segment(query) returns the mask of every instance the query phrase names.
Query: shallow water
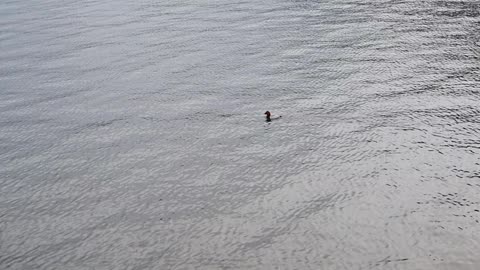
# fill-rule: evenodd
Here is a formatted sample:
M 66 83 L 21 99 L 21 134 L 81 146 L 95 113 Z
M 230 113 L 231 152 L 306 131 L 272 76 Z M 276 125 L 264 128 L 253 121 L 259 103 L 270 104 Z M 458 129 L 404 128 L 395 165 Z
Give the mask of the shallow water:
M 336 1 L 277 0 L 273 1 L 135 1 L 11 0 L 0 3 L 0 252 L 0 269 L 476 269 L 480 269 L 480 228 L 480 107 L 480 3 L 476 1 L 368 1 L 364 0 Z M 264 110 L 284 117 L 266 124 Z

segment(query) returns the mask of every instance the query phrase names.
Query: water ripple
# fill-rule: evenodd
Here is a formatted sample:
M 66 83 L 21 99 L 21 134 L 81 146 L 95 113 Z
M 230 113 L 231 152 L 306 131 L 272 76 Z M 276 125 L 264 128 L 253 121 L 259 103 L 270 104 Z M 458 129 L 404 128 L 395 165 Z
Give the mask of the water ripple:
M 0 5 L 0 132 L 0 255 L 0 269 L 399 269 L 477 269 L 480 242 L 475 232 L 480 219 L 478 195 L 479 162 L 478 115 L 480 38 L 479 5 L 476 1 L 363 1 L 250 1 L 230 2 L 222 0 L 189 2 L 117 1 L 28 1 L 8 0 Z M 267 123 L 262 116 L 266 109 L 283 118 Z

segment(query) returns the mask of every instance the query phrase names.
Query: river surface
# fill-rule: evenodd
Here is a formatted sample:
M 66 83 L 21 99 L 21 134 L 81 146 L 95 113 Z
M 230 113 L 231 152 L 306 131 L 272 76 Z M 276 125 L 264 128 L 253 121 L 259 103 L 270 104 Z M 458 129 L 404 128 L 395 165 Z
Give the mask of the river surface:
M 3 0 L 0 6 L 0 269 L 364 269 L 479 270 L 480 264 L 480 1 L 431 0 L 378 1 L 362 0 L 247 0 L 139 1 Z M 267 123 L 263 117 L 266 109 L 283 118 Z

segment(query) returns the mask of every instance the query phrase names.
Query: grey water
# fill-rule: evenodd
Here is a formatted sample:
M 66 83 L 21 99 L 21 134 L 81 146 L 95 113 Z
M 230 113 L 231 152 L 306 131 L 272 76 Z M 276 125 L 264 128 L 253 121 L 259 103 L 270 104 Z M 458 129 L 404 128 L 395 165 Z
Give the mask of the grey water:
M 139 1 L 5 0 L 0 2 L 0 269 L 427 269 L 480 269 L 480 2 L 472 0 L 381 1 L 353 0 L 251 0 Z M 264 111 L 283 118 L 269 123 L 265 122 Z

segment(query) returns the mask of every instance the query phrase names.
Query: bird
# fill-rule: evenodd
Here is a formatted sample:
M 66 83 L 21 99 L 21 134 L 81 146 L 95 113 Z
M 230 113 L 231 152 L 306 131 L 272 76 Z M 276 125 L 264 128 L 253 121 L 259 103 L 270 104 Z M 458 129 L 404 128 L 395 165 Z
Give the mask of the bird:
M 268 111 L 267 110 L 264 114 L 266 115 L 266 120 L 267 122 L 271 122 L 272 120 L 276 120 L 282 117 L 283 116 L 279 116 L 277 117 L 271 118 L 271 113 Z

